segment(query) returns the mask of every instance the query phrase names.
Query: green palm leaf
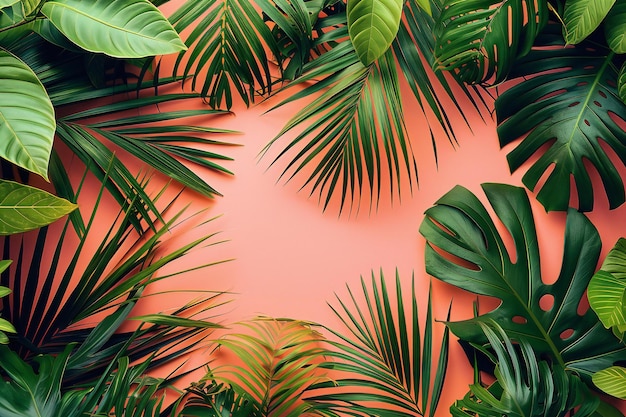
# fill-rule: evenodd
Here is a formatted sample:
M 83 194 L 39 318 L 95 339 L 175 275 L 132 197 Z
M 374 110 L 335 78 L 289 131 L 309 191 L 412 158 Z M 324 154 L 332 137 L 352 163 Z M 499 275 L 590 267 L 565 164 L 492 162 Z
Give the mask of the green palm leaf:
M 516 0 L 489 0 L 483 1 L 445 0 L 435 30 L 437 42 L 435 47 L 436 67 L 453 72 L 461 81 L 469 83 L 499 83 L 504 80 L 518 57 L 522 56 L 529 52 L 537 35 L 547 22 L 548 16 L 547 1 L 532 1 L 520 2 Z
M 87 2 L 78 0 L 51 0 L 45 2 L 41 9 L 42 13 L 70 40 L 85 50 L 121 58 L 133 58 L 168 54 L 177 52 L 186 48 L 176 32 L 160 11 L 147 0 L 95 0 Z
M 403 1 L 399 0 L 348 0 L 347 5 L 347 21 L 350 38 L 357 54 L 363 65 L 368 66 L 382 56 L 390 46 L 395 37 L 399 27 L 402 14 Z
M 575 415 L 580 417 L 593 415 L 599 404 L 598 398 L 592 395 L 590 391 L 577 375 L 566 370 L 559 365 L 539 359 L 528 342 L 522 339 L 518 345 L 514 345 L 505 331 L 495 322 L 489 322 L 479 324 L 495 354 L 488 352 L 481 346 L 481 350 L 491 356 L 494 363 L 496 381 L 487 387 L 479 381 L 471 385 L 469 393 L 450 407 L 452 417 L 483 416 L 537 417 L 541 416 L 566 417 L 575 411 Z
M 20 233 L 47 225 L 55 221 L 76 209 L 76 205 L 66 200 L 62 199 L 42 190 L 15 182 L 0 180 L 0 235 Z
M 386 169 L 392 184 L 389 192 L 393 196 L 403 176 L 413 177 L 417 175 L 417 170 L 401 113 L 398 79 L 391 51 L 390 50 L 377 63 L 365 68 L 361 63 L 350 43 L 342 43 L 312 62 L 311 68 L 291 86 L 319 76 L 325 76 L 324 80 L 292 96 L 279 105 L 308 96 L 314 92 L 323 91 L 310 105 L 296 114 L 273 140 L 265 147 L 266 152 L 283 134 L 307 122 L 306 126 L 283 150 L 272 163 L 284 157 L 292 148 L 298 152 L 283 171 L 283 176 L 289 173 L 291 178 L 315 160 L 316 165 L 304 185 L 311 184 L 311 194 L 318 192 L 321 198 L 325 194 L 324 207 L 328 205 L 335 191 L 341 190 L 341 207 L 368 188 L 371 204 L 376 203 L 380 196 L 382 171 Z M 338 36 L 345 28 L 336 30 Z
M 312 385 L 324 379 L 318 368 L 325 351 L 319 344 L 324 339 L 306 323 L 291 320 L 279 321 L 268 319 L 262 319 L 242 324 L 250 332 L 244 333 L 233 333 L 223 337 L 217 341 L 220 348 L 231 352 L 243 361 L 243 365 L 224 365 L 213 368 L 203 381 L 215 381 L 229 385 L 241 396 L 245 396 L 253 402 L 261 417 L 299 417 L 313 410 L 313 404 L 301 399 L 302 393 Z
M 136 232 L 131 221 L 137 211 L 134 205 L 144 204 L 136 199 L 120 212 L 117 218 L 106 218 L 110 228 L 99 236 L 93 226 L 102 222 L 101 190 L 83 233 L 75 236 L 67 221 L 62 230 L 42 228 L 33 236 L 14 235 L 4 238 L 3 253 L 17 261 L 1 275 L 0 284 L 13 289 L 13 293 L 3 300 L 1 316 L 13 322 L 20 336 L 11 340 L 11 346 L 22 358 L 30 360 L 38 353 L 57 354 L 60 348 L 72 343 L 77 345 L 64 376 L 64 385 L 98 379 L 118 354 L 128 355 L 133 363 L 159 352 L 151 362 L 152 367 L 174 360 L 192 349 L 212 326 L 198 325 L 195 321 L 209 318 L 208 310 L 219 305 L 218 294 L 210 294 L 170 312 L 159 319 L 152 319 L 135 330 L 120 330 L 146 288 L 156 281 L 181 274 L 185 270 L 178 270 L 168 275 L 158 276 L 163 268 L 184 257 L 194 249 L 206 244 L 213 235 L 207 235 L 180 247 L 162 251 L 162 238 L 176 229 L 177 221 L 184 213 L 180 212 L 152 231 Z M 50 259 L 50 263 L 43 265 L 38 261 L 43 258 Z M 208 267 L 209 263 L 190 267 L 194 269 Z M 181 319 L 186 324 L 180 328 Z
M 528 197 L 522 188 L 498 184 L 484 184 L 483 189 L 494 211 L 512 238 L 515 252 L 514 261 L 497 228 L 483 204 L 468 190 L 457 186 L 437 201 L 435 206 L 427 210 L 419 232 L 427 239 L 426 254 L 426 271 L 435 277 L 465 290 L 501 300 L 501 304 L 489 312 L 469 320 L 447 323 L 452 332 L 464 340 L 481 344 L 486 339 L 478 324 L 493 319 L 504 329 L 509 337 L 519 341 L 527 341 L 538 355 L 577 373 L 588 382 L 592 374 L 626 358 L 626 348 L 605 328 L 591 309 L 581 314 L 577 311 L 597 264 L 601 244 L 597 231 L 584 215 L 574 210 L 568 211 L 565 231 L 562 268 L 557 280 L 549 285 L 542 277 L 537 235 Z
M 218 384 L 214 381 L 195 384 L 186 389 L 186 396 L 184 402 L 184 406 L 180 413 L 180 417 L 223 417 L 225 412 L 230 417 L 260 417 L 259 411 L 255 407 L 255 402 L 250 399 L 246 394 L 239 394 L 233 389 L 222 384 Z
M 563 31 L 564 37 L 568 44 L 575 44 L 579 43 L 589 36 L 600 24 L 608 14 L 616 0 L 566 0 L 563 16 Z
M 626 139 L 626 134 L 615 119 L 619 118 L 626 119 L 626 108 L 617 93 L 617 81 L 619 66 L 616 66 L 614 53 L 592 42 L 585 42 L 570 48 L 563 48 L 564 42 L 559 33 L 558 25 L 550 25 L 546 33 L 537 39 L 536 48 L 517 63 L 510 76 L 520 82 L 500 95 L 496 101 L 496 110 L 500 143 L 503 147 L 523 137 L 521 143 L 507 155 L 511 171 L 516 171 L 546 144 L 547 146 L 523 176 L 523 183 L 533 191 L 546 172 L 551 171 L 536 195 L 547 210 L 566 210 L 570 201 L 570 181 L 573 176 L 578 196 L 578 209 L 586 212 L 593 208 L 594 194 L 589 170 L 584 163 L 589 162 L 597 171 L 602 181 L 611 209 L 621 205 L 625 200 L 623 181 L 602 145 L 607 145 L 615 151 L 620 158 L 626 158 L 626 148 L 622 145 Z
M 428 303 L 425 328 L 421 331 L 414 283 L 411 288 L 411 303 L 405 308 L 399 276 L 396 272 L 395 292 L 388 289 L 382 271 L 378 280 L 373 273 L 370 285 L 361 279 L 362 297 L 356 297 L 348 287 L 351 303 L 345 303 L 338 298 L 340 308 L 331 307 L 344 324 L 345 330 L 329 330 L 338 338 L 338 342 L 331 342 L 332 350 L 327 354 L 329 359 L 324 366 L 338 372 L 339 377 L 331 382 L 316 385 L 321 391 L 312 390 L 310 399 L 316 402 L 317 408 L 335 415 L 367 416 L 372 415 L 394 417 L 424 415 L 433 416 L 438 404 L 447 365 L 448 349 L 448 329 L 444 331 L 438 356 L 435 358 L 433 323 L 430 297 Z M 361 307 L 356 299 L 364 299 Z
M 203 98 L 207 99 L 212 108 L 220 107 L 224 102 L 227 108 L 232 107 L 232 97 L 235 92 L 248 104 L 253 101 L 258 89 L 260 94 L 271 91 L 272 81 L 265 44 L 276 57 L 280 56 L 270 31 L 263 21 L 259 13 L 248 0 L 187 0 L 170 18 L 174 28 L 180 32 L 193 25 L 195 26 L 185 41 L 190 50 L 179 55 L 173 73 L 178 74 L 182 65 L 182 78 L 186 79 L 190 74 L 193 76 L 192 89 L 196 90 L 197 83 L 201 85 L 198 89 Z
M 44 178 L 48 178 L 48 163 L 52 146 L 55 126 L 54 111 L 44 87 L 28 65 L 9 52 L 0 49 L 0 144 L 0 157 L 5 159 L 23 168 L 40 175 Z

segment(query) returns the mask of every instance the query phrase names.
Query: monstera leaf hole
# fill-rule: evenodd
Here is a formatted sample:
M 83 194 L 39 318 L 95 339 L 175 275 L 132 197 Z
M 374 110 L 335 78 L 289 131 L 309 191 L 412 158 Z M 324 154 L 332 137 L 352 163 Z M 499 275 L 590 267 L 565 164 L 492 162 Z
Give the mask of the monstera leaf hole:
M 554 304 L 554 296 L 551 294 L 545 294 L 540 298 L 539 302 L 540 308 L 544 311 L 548 312 L 549 311 L 553 308 Z

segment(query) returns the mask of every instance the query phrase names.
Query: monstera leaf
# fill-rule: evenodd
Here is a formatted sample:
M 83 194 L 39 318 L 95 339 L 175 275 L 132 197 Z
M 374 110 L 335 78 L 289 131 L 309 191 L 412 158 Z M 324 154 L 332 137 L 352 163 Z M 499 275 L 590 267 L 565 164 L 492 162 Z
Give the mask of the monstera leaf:
M 520 82 L 500 95 L 496 102 L 496 110 L 500 143 L 503 147 L 524 136 L 522 142 L 507 155 L 511 171 L 517 170 L 539 150 L 541 154 L 524 175 L 523 182 L 532 191 L 547 171 L 551 171 L 537 195 L 538 200 L 549 210 L 566 210 L 569 204 L 571 191 L 570 178 L 574 178 L 578 195 L 578 209 L 586 212 L 593 208 L 594 196 L 590 174 L 585 162 L 592 164 L 602 180 L 611 209 L 620 205 L 625 201 L 623 182 L 613 162 L 602 145 L 612 148 L 622 160 L 626 160 L 626 133 L 619 125 L 619 118 L 626 120 L 626 107 L 619 97 L 617 90 L 619 64 L 614 62 L 614 53 L 590 41 L 566 48 L 557 25 L 550 25 L 542 36 L 537 38 L 536 48 L 518 62 L 511 72 L 511 78 L 518 78 Z
M 480 325 L 495 355 L 479 347 L 494 360 L 496 381 L 487 387 L 478 381 L 471 385 L 468 393 L 463 399 L 456 402 L 450 409 L 452 416 L 459 417 L 482 415 L 516 417 L 551 416 L 567 416 L 576 409 L 576 417 L 590 416 L 599 406 L 599 399 L 592 395 L 589 389 L 576 375 L 553 363 L 539 359 L 528 342 L 523 339 L 519 344 L 519 350 L 496 322 L 487 322 Z
M 437 67 L 456 72 L 462 81 L 470 83 L 492 82 L 497 83 L 505 79 L 516 58 L 529 52 L 537 35 L 546 23 L 548 16 L 547 1 L 530 1 L 522 2 L 515 0 L 488 0 L 484 1 L 446 0 L 435 31 L 437 41 L 435 51 Z
M 605 329 L 592 311 L 588 310 L 582 314 L 577 311 L 598 261 L 601 244 L 597 231 L 583 214 L 571 209 L 567 215 L 562 266 L 558 278 L 554 281 L 542 278 L 537 236 L 528 197 L 523 189 L 501 184 L 484 184 L 483 189 L 493 209 L 513 239 L 515 255 L 510 254 L 503 239 L 483 204 L 467 189 L 457 186 L 437 201 L 436 205 L 428 210 L 419 231 L 426 237 L 426 271 L 441 280 L 471 292 L 500 299 L 502 303 L 490 312 L 468 320 L 449 323 L 451 331 L 462 339 L 471 342 L 484 343 L 485 337 L 478 324 L 487 320 L 497 321 L 512 339 L 527 341 L 540 357 L 546 357 L 570 371 L 577 372 L 586 382 L 593 373 L 626 359 L 626 346 L 619 342 L 609 330 Z

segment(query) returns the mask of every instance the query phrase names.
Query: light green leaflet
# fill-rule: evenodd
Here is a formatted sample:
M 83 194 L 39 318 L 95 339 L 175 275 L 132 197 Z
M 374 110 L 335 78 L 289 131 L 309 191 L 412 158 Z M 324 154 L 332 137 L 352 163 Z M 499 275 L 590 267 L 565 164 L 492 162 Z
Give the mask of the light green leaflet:
M 85 50 L 98 53 L 104 53 L 111 56 L 121 58 L 135 58 L 174 53 L 187 48 L 171 25 L 158 9 L 147 0 L 97 0 L 91 1 L 69 0 L 52 0 L 45 3 L 40 11 L 69 39 Z
M 5 159 L 25 169 L 38 174 L 47 179 L 47 169 L 56 126 L 53 107 L 43 86 L 33 71 L 22 61 L 8 52 L 0 50 L 0 157 Z
M 403 0 L 349 0 L 347 4 L 347 14 L 349 35 L 361 62 L 366 66 L 370 65 L 384 54 L 395 38 L 399 27 L 403 4 Z
M 565 4 L 565 9 L 563 15 L 564 29 L 564 37 L 568 44 L 576 44 L 582 41 L 596 29 L 607 15 L 609 11 L 615 2 L 615 0 L 567 0 Z
M 76 205 L 66 200 L 57 197 L 42 190 L 10 181 L 0 180 L 0 235 L 5 235 L 19 233 L 47 225 L 76 209 Z

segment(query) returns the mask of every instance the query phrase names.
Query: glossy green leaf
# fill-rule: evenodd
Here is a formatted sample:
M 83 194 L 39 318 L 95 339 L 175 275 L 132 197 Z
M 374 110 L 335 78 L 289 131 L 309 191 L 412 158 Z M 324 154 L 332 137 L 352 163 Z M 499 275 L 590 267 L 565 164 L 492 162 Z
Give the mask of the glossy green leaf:
M 614 328 L 616 332 L 623 333 L 626 327 L 626 239 L 620 238 L 603 262 L 601 269 L 593 276 L 589 284 L 588 293 L 588 297 L 591 308 L 595 311 L 601 321 L 606 328 Z
M 492 0 L 480 1 L 446 0 L 435 29 L 436 44 L 435 49 L 436 67 L 455 73 L 460 80 L 469 83 L 482 83 L 497 84 L 505 79 L 518 57 L 523 56 L 530 51 L 535 38 L 548 21 L 549 13 L 546 1 Z
M 417 0 L 417 2 L 420 8 L 424 10 L 428 15 L 432 15 L 432 10 L 430 0 Z
M 49 0 L 43 6 L 40 11 L 70 40 L 85 50 L 121 58 L 132 58 L 170 54 L 186 49 L 175 30 L 161 12 L 147 0 L 95 0 L 91 1 L 71 0 Z
M 403 0 L 347 0 L 347 11 L 348 31 L 355 50 L 361 62 L 367 66 L 382 56 L 388 49 L 395 37 L 399 27 L 403 4 Z
M 9 322 L 6 320 L 2 318 L 0 318 L 0 332 L 5 332 L 16 333 L 15 327 Z
M 12 260 L 0 260 L 0 273 L 2 273 L 12 264 Z
M 496 101 L 496 112 L 498 123 L 498 134 L 501 147 L 521 141 L 507 156 L 511 171 L 516 171 L 533 158 L 523 178 L 524 185 L 534 191 L 541 179 L 545 179 L 537 193 L 537 198 L 547 210 L 566 210 L 570 204 L 572 189 L 570 182 L 573 178 L 578 196 L 578 210 L 591 211 L 594 205 L 594 189 L 591 171 L 597 171 L 612 209 L 625 202 L 624 184 L 616 166 L 603 146 L 608 146 L 622 159 L 626 158 L 626 133 L 620 125 L 619 119 L 626 120 L 626 107 L 617 94 L 618 59 L 613 52 L 593 42 L 585 42 L 565 49 L 559 25 L 550 25 L 537 41 L 535 49 L 516 63 L 510 77 L 519 82 L 501 94 Z M 593 170 L 588 168 L 586 164 L 592 164 Z
M 486 320 L 496 321 L 506 332 L 509 337 L 519 341 L 527 341 L 539 357 L 545 357 L 588 380 L 593 373 L 626 359 L 626 347 L 605 328 L 591 309 L 579 314 L 578 310 L 598 261 L 601 243 L 597 231 L 584 215 L 572 209 L 567 213 L 561 270 L 557 279 L 552 283 L 542 277 L 538 240 L 530 204 L 524 189 L 500 184 L 484 184 L 483 189 L 496 215 L 512 239 L 511 245 L 505 245 L 505 241 L 484 205 L 468 190 L 458 186 L 439 199 L 434 207 L 428 209 L 419 230 L 427 241 L 426 252 L 426 271 L 436 278 L 473 293 L 493 297 L 501 301 L 496 308 L 475 318 L 449 323 L 451 331 L 464 340 L 483 344 L 486 338 L 478 325 Z
M 196 328 L 224 328 L 224 326 L 219 324 L 201 320 L 194 320 L 174 315 L 160 314 L 150 314 L 148 315 L 144 315 L 132 317 L 131 319 L 153 324 L 160 325 Z
M 0 221 L 0 235 L 14 234 L 30 230 L 47 225 L 76 209 L 76 205 L 66 200 L 57 197 L 40 189 L 6 180 L 0 180 Z
M 621 399 L 626 399 L 626 368 L 618 366 L 613 366 L 598 372 L 593 375 L 593 383 L 601 390 L 608 394 Z
M 604 24 L 605 35 L 609 46 L 614 52 L 621 54 L 626 53 L 626 2 L 619 0 L 612 8 L 608 14 Z
M 219 384 L 214 381 L 205 381 L 193 385 L 187 389 L 184 405 L 179 415 L 183 417 L 223 417 L 225 411 L 228 417 L 264 417 L 255 406 L 255 402 L 245 393 L 240 394 L 230 387 L 223 384 Z
M 470 390 L 466 396 L 452 405 L 450 412 L 453 417 L 487 416 L 532 417 L 548 416 L 552 417 L 572 415 L 572 413 L 579 417 L 588 417 L 593 415 L 600 402 L 576 374 L 565 370 L 561 365 L 540 359 L 535 353 L 527 340 L 521 340 L 517 349 L 502 328 L 495 322 L 488 321 L 487 323 L 479 323 L 495 355 L 490 354 L 495 365 L 495 380 L 489 387 L 478 381 L 470 386 Z
M 4 9 L 5 8 L 13 5 L 20 2 L 20 0 L 0 0 L 0 9 Z
M 8 52 L 0 49 L 0 157 L 5 159 L 23 168 L 38 174 L 47 179 L 48 164 L 54 136 L 55 126 L 54 110 L 45 89 L 33 71 L 22 61 Z
M 615 0 L 566 0 L 563 16 L 563 35 L 568 44 L 575 44 L 579 43 L 589 36 L 600 24 L 604 19 L 615 2 Z

